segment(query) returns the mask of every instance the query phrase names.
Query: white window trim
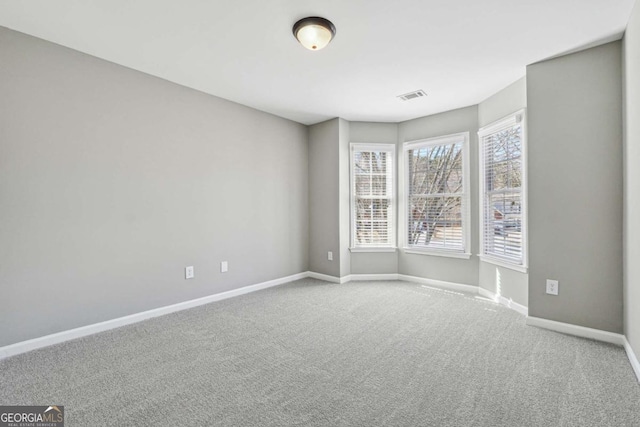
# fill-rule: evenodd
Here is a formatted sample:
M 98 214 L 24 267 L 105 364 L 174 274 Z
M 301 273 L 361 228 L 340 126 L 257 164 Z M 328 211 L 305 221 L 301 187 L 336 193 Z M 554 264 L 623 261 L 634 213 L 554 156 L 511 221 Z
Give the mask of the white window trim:
M 392 253 L 397 251 L 397 247 L 378 247 L 361 246 L 357 247 L 351 247 L 349 248 L 352 253 Z
M 526 109 L 521 109 L 490 124 L 478 130 L 479 172 L 479 186 L 480 254 L 478 255 L 481 261 L 522 272 L 527 274 L 528 268 L 528 183 L 527 152 L 527 130 Z M 521 197 L 522 203 L 522 263 L 513 262 L 507 258 L 495 257 L 494 255 L 485 253 L 484 240 L 485 219 L 484 215 L 485 171 L 484 156 L 483 137 L 510 127 L 517 123 L 521 123 L 522 134 L 521 139 L 521 153 L 522 175 Z
M 472 256 L 471 251 L 471 218 L 470 168 L 469 131 L 459 133 L 423 139 L 408 141 L 403 143 L 403 179 L 402 186 L 403 190 L 402 199 L 402 215 L 398 215 L 401 219 L 402 238 L 401 240 L 404 253 L 411 254 L 446 257 L 462 259 L 468 259 Z M 463 251 L 454 251 L 447 249 L 424 248 L 409 246 L 407 241 L 408 223 L 407 218 L 408 216 L 407 211 L 409 200 L 409 177 L 408 156 L 407 151 L 419 146 L 425 146 L 444 145 L 457 142 L 462 138 L 463 140 L 463 196 L 466 200 L 462 213 L 463 217 L 462 221 L 463 225 Z
M 397 210 L 396 201 L 396 176 L 395 172 L 396 166 L 395 158 L 396 152 L 396 145 L 383 143 L 366 143 L 350 142 L 349 174 L 350 178 L 350 252 L 395 252 L 397 248 L 396 245 L 396 230 L 397 226 L 396 217 Z M 389 244 L 385 245 L 355 245 L 356 218 L 354 206 L 355 206 L 355 182 L 353 166 L 354 154 L 357 151 L 376 151 L 389 153 L 390 157 L 391 173 L 391 193 L 390 197 L 391 209 L 391 213 L 389 229 Z
M 472 255 L 471 253 L 464 253 L 451 251 L 441 250 L 441 251 L 425 249 L 419 249 L 410 247 L 403 249 L 404 253 L 409 254 L 425 255 L 445 257 L 453 258 L 466 259 L 470 259 Z

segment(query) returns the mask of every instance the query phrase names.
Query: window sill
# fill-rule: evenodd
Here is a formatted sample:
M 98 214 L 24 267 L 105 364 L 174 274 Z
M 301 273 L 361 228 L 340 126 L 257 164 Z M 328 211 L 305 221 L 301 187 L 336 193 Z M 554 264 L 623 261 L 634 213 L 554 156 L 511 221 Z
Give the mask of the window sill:
M 514 264 L 507 261 L 499 259 L 485 255 L 478 255 L 478 256 L 482 262 L 493 264 L 498 266 L 516 271 L 523 273 L 528 273 L 528 269 L 526 266 Z
M 353 248 L 349 248 L 350 252 L 355 253 L 392 253 L 397 251 L 397 247 L 351 247 Z
M 442 251 L 424 250 L 412 248 L 404 248 L 404 253 L 411 254 L 425 255 L 434 256 L 454 258 L 461 259 L 470 259 L 472 255 L 471 253 L 452 252 Z

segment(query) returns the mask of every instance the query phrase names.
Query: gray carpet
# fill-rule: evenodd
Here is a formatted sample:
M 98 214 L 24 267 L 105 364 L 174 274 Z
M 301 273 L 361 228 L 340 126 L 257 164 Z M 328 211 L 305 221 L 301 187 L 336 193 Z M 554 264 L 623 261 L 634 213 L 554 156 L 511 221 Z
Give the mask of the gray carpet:
M 145 426 L 149 425 L 212 426 L 640 426 L 640 387 L 622 348 L 526 326 L 523 315 L 473 296 L 439 290 L 408 282 L 358 282 L 340 285 L 308 279 L 151 320 L 0 361 L 0 404 L 64 404 L 67 426 Z

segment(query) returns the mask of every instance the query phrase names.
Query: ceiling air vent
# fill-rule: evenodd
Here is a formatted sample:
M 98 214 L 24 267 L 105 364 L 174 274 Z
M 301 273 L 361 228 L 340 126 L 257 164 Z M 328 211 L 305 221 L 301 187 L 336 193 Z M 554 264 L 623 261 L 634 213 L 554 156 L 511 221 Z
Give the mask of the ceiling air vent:
M 406 101 L 422 97 L 426 97 L 426 93 L 422 90 L 418 90 L 398 96 L 401 100 Z

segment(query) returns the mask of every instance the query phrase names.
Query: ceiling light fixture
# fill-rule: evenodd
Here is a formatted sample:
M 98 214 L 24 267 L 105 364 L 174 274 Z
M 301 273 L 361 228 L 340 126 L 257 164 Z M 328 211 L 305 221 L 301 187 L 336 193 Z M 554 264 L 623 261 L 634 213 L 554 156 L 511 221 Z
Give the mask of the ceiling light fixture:
M 332 39 L 335 36 L 336 30 L 335 26 L 327 19 L 319 17 L 307 17 L 296 22 L 293 27 L 293 34 L 300 43 L 306 48 L 310 50 L 319 50 L 325 47 Z

